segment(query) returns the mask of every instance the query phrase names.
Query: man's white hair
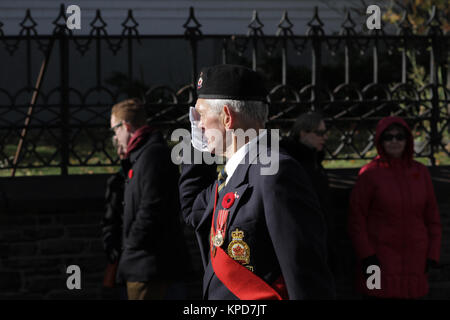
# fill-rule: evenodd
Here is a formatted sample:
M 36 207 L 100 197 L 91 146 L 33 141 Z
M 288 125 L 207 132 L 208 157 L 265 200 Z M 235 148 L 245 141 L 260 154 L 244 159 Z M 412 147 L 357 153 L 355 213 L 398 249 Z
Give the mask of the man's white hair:
M 218 115 L 222 112 L 224 104 L 225 105 L 229 106 L 231 109 L 242 117 L 244 121 L 255 122 L 263 126 L 264 126 L 268 119 L 268 107 L 267 103 L 260 101 L 229 100 L 227 99 L 206 99 L 212 111 L 216 112 Z

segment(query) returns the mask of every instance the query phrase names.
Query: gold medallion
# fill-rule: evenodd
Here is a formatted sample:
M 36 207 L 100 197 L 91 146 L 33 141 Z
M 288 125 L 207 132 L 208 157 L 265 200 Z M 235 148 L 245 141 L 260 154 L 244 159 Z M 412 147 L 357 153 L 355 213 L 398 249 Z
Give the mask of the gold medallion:
M 221 231 L 219 230 L 218 230 L 216 235 L 214 236 L 214 240 L 213 242 L 215 247 L 220 247 L 224 242 L 223 236 Z
M 228 255 L 235 260 L 244 265 L 248 264 L 250 261 L 250 249 L 246 242 L 243 241 L 244 236 L 244 232 L 243 231 L 236 228 L 236 230 L 232 232 L 232 240 L 229 244 L 228 247 Z

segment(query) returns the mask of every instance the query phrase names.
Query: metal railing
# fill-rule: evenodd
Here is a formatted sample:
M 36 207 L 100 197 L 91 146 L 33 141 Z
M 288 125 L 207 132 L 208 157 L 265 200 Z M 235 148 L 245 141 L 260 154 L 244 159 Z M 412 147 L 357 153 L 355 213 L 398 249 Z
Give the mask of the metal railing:
M 118 165 L 118 160 L 112 147 L 108 129 L 111 105 L 130 96 L 141 96 L 145 101 L 151 125 L 162 129 L 167 137 L 174 128 L 188 127 L 188 106 L 195 104 L 196 94 L 194 87 L 199 69 L 209 62 L 244 64 L 262 73 L 270 90 L 268 98 L 270 102 L 269 127 L 279 129 L 285 134 L 299 114 L 308 110 L 320 110 L 326 118 L 329 139 L 326 149 L 326 159 L 368 159 L 374 156 L 374 132 L 377 121 L 387 115 L 403 116 L 411 126 L 416 137 L 415 156 L 429 158 L 431 166 L 437 164 L 435 156 L 439 152 L 449 156 L 449 89 L 447 84 L 449 36 L 443 33 L 437 11 L 433 11 L 427 23 L 428 31 L 422 35 L 413 34 L 406 14 L 397 26 L 397 34 L 387 34 L 382 30 L 356 33 L 354 21 L 348 13 L 338 34 L 326 35 L 316 7 L 305 35 L 295 35 L 287 11 L 283 14 L 275 35 L 263 34 L 263 25 L 255 10 L 245 35 L 204 35 L 191 7 L 184 34 L 168 36 L 140 34 L 131 10 L 124 22 L 121 35 L 108 35 L 106 23 L 97 9 L 89 35 L 75 35 L 66 28 L 65 8 L 62 4 L 59 15 L 54 21 L 53 35 L 39 35 L 29 9 L 26 13 L 18 36 L 4 35 L 0 21 L 0 69 L 9 71 L 0 83 L 0 169 L 58 167 L 65 176 L 71 167 Z M 145 56 L 159 51 L 164 55 L 182 56 L 184 60 L 175 65 L 167 63 L 167 74 L 179 68 L 181 76 L 178 86 L 153 74 L 150 84 L 138 79 L 136 65 L 146 65 Z M 429 83 L 422 87 L 410 80 L 411 58 L 420 66 L 424 66 Z M 161 48 L 160 43 L 175 43 L 177 49 L 173 51 Z M 25 87 L 13 89 L 17 81 Z M 105 81 L 105 74 L 114 75 Z M 36 66 L 41 66 L 40 72 L 36 72 Z M 34 82 L 35 74 L 39 74 L 38 80 Z

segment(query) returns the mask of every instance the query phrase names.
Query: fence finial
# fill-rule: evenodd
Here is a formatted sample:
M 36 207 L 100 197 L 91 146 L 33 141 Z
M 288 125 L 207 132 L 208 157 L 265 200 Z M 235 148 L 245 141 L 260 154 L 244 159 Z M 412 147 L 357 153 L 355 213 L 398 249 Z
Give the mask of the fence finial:
M 264 26 L 260 20 L 258 14 L 257 10 L 254 10 L 253 12 L 252 19 L 249 25 L 248 26 L 249 29 L 247 35 L 250 36 L 262 36 L 264 35 L 262 29 Z
M 194 8 L 191 6 L 189 9 L 189 16 L 187 20 L 183 25 L 183 26 L 186 30 L 185 31 L 185 36 L 201 36 L 202 34 L 200 27 L 202 26 L 196 18 L 194 12 Z
M 307 24 L 309 27 L 306 33 L 308 35 L 323 35 L 324 33 L 324 31 L 322 27 L 324 26 L 323 22 L 321 21 L 319 17 L 319 13 L 318 6 L 315 6 L 314 9 L 314 15 L 313 17 Z
M 281 36 L 293 35 L 293 33 L 292 29 L 293 25 L 289 19 L 287 10 L 285 10 L 281 19 L 278 25 L 278 29 L 276 35 L 278 36 L 282 35 Z
M 56 26 L 54 27 L 53 31 L 54 35 L 56 33 L 64 32 L 66 29 L 66 23 L 67 19 L 65 5 L 61 3 L 59 13 L 58 15 L 52 23 L 52 24 Z
M 429 20 L 425 23 L 428 28 L 427 33 L 429 35 L 442 35 L 443 33 L 441 28 L 442 24 L 439 18 L 439 14 L 437 9 L 436 11 L 436 7 L 437 6 L 433 5 Z
M 405 10 L 402 15 L 402 16 L 401 20 L 397 23 L 397 30 L 398 28 L 397 34 L 400 35 L 412 35 L 412 25 L 410 21 L 409 20 L 408 12 Z
M 91 35 L 96 30 L 99 35 L 102 30 L 106 35 L 106 29 L 107 24 L 103 19 L 101 16 L 101 13 L 99 9 L 96 10 L 96 15 L 94 19 L 90 24 L 91 28 L 92 26 Z
M 347 8 L 346 15 L 344 22 L 341 25 L 340 35 L 342 35 L 347 36 L 356 34 L 355 28 L 356 24 L 351 17 L 350 9 L 349 11 Z
M 121 24 L 123 27 L 124 28 L 122 34 L 124 34 L 126 33 L 130 35 L 134 32 L 137 36 L 138 35 L 138 31 L 137 28 L 139 25 L 139 24 L 135 19 L 133 15 L 132 9 L 129 9 L 128 12 L 127 17 L 123 23 Z
M 26 31 L 28 35 L 32 30 L 35 35 L 37 33 L 35 28 L 37 25 L 37 24 L 31 16 L 30 9 L 26 9 L 26 14 L 24 18 L 20 24 L 19 24 L 22 28 L 20 32 L 21 35 L 24 31 Z

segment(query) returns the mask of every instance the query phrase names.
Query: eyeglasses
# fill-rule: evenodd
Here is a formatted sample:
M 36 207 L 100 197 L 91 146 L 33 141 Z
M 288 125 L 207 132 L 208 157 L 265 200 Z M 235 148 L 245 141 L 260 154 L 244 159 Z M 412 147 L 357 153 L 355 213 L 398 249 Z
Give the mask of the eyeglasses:
M 312 132 L 321 137 L 322 137 L 326 134 L 326 130 L 315 130 Z
M 111 132 L 115 134 L 115 129 L 116 129 L 123 125 L 123 121 L 120 122 L 112 127 L 110 128 Z
M 406 139 L 405 135 L 400 133 L 401 134 L 394 134 L 396 135 L 390 134 L 384 134 L 383 137 L 383 141 L 392 141 L 395 137 L 396 141 L 404 141 Z

